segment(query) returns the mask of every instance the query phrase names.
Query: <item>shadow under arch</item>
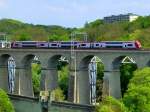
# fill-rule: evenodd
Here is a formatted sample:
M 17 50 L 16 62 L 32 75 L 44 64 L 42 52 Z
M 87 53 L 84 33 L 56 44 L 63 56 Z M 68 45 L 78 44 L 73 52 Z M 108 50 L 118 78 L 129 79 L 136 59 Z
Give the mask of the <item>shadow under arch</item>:
M 91 60 L 94 56 L 95 55 L 89 55 L 85 57 L 81 60 L 79 67 L 81 69 L 88 69 L 88 66 Z
M 4 89 L 6 92 L 9 92 L 8 83 L 8 73 L 9 75 L 8 70 L 8 59 L 12 56 L 8 54 L 4 54 L 0 56 L 0 88 Z
M 120 68 L 120 67 L 122 60 L 127 56 L 122 55 L 124 56 L 121 56 L 117 57 L 113 60 L 112 65 L 113 70 L 119 70 Z
M 24 68 L 28 68 L 31 67 L 31 64 L 34 59 L 34 57 L 37 55 L 29 54 L 25 56 L 24 57 L 21 61 L 22 65 Z
M 52 69 L 50 68 L 57 69 L 57 65 L 59 61 L 59 59 L 60 59 L 62 55 L 55 55 L 51 57 L 50 58 L 48 61 L 48 68 L 49 68 Z

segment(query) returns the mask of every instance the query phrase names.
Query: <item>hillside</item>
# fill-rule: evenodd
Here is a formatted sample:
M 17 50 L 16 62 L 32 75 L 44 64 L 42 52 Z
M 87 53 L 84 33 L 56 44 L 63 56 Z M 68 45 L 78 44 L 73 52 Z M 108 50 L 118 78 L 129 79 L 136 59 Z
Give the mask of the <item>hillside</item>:
M 124 22 L 108 24 L 103 23 L 103 21 L 101 20 L 97 20 L 93 22 L 87 23 L 86 23 L 84 28 L 81 30 L 88 32 L 89 38 L 90 41 L 94 41 L 111 40 L 139 40 L 145 48 L 150 47 L 150 16 L 146 16 L 148 17 L 139 17 L 136 21 L 130 22 Z
M 96 20 L 92 22 L 86 23 L 85 24 L 83 28 L 66 28 L 61 26 L 53 25 L 48 26 L 42 25 L 36 25 L 24 23 L 16 20 L 8 19 L 1 19 L 0 22 L 0 32 L 6 32 L 10 40 L 37 40 L 42 41 L 47 40 L 45 41 L 62 40 L 70 40 L 70 36 L 71 32 L 75 31 L 80 32 L 87 32 L 88 34 L 88 41 L 93 41 L 112 40 L 139 40 L 142 44 L 144 48 L 146 48 L 150 47 L 150 16 L 145 16 L 147 17 L 139 17 L 136 21 L 132 22 L 123 22 L 108 24 L 103 23 L 103 21 L 99 19 Z
M 70 28 L 65 28 L 60 26 L 54 25 L 48 26 L 40 25 L 36 25 L 24 23 L 16 20 L 8 19 L 1 19 L 0 22 L 0 32 L 2 32 L 6 33 L 9 39 L 12 40 L 37 40 L 42 41 L 46 40 L 44 41 L 52 40 L 50 41 L 55 40 L 62 40 L 66 39 L 66 41 L 69 37 L 71 31 L 72 32 Z

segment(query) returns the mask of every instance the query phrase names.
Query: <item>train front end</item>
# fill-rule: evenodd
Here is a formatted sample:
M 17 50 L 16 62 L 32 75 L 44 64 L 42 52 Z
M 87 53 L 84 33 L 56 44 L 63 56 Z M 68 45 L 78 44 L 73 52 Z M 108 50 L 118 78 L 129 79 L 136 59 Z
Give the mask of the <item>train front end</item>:
M 135 42 L 136 49 L 140 49 L 142 47 L 141 43 L 137 40 Z

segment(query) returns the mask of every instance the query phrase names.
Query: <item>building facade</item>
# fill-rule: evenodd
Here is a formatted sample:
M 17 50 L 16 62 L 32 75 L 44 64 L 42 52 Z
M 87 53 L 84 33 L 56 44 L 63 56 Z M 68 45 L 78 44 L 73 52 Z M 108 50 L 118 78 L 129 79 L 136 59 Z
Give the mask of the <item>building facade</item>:
M 127 14 L 114 15 L 110 16 L 104 17 L 104 19 L 103 19 L 105 23 L 109 23 L 118 22 L 126 21 L 131 22 L 137 19 L 139 16 L 135 14 L 129 13 Z

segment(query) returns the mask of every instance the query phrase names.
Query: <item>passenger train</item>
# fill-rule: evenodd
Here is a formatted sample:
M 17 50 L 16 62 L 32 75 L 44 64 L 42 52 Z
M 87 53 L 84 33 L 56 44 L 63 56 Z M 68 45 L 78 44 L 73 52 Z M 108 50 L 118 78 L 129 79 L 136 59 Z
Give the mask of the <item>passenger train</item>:
M 141 47 L 141 43 L 138 41 L 109 41 L 93 42 L 89 42 L 73 41 L 55 41 L 51 42 L 41 41 L 16 41 L 12 42 L 0 42 L 0 47 L 3 48 L 42 48 L 57 49 L 57 48 L 60 49 L 67 48 L 65 49 L 69 48 L 82 49 L 102 49 L 107 48 L 107 49 L 111 48 L 118 49 L 140 49 Z

